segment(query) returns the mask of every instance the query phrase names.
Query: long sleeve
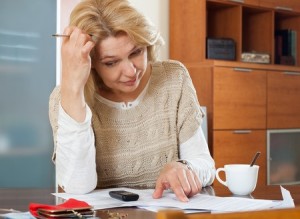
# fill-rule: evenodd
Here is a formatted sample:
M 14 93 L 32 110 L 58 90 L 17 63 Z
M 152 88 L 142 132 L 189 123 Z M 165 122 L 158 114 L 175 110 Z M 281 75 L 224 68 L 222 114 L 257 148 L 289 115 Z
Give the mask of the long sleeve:
M 78 123 L 65 113 L 65 112 L 59 103 L 58 125 L 56 142 L 57 140 L 56 153 L 56 157 L 55 161 L 56 165 L 56 174 L 58 183 L 67 193 L 82 194 L 87 193 L 95 189 L 97 184 L 97 178 L 95 156 L 95 151 L 94 134 L 91 125 L 91 121 L 92 113 L 88 106 L 86 106 L 87 111 L 85 121 L 81 123 Z
M 207 142 L 203 133 L 201 126 L 200 126 L 194 135 L 189 139 L 185 142 L 180 145 L 180 159 L 183 159 L 188 161 L 191 165 L 193 169 L 198 175 L 202 184 L 203 187 L 210 185 L 211 185 L 214 180 L 215 176 L 215 165 L 214 161 L 211 156 L 208 147 Z

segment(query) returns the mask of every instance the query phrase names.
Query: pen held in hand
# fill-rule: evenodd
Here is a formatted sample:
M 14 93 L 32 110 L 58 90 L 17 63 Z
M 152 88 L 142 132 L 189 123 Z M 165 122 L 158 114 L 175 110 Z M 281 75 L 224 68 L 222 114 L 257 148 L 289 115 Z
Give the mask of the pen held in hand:
M 70 35 L 64 34 L 52 34 L 52 37 L 68 37 L 66 38 L 70 37 Z M 93 37 L 93 35 L 89 34 L 89 36 Z
M 70 37 L 70 35 L 62 34 L 52 34 L 52 37 Z

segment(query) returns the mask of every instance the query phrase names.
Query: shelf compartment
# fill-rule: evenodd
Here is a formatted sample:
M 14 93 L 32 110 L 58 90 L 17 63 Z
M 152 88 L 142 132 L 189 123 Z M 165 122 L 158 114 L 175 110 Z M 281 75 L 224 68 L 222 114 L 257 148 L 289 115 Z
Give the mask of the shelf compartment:
M 241 24 L 242 9 L 241 5 L 233 4 L 224 4 L 217 2 L 207 2 L 207 38 L 230 38 L 234 40 L 236 45 L 236 52 L 235 57 L 238 57 L 241 52 L 241 32 L 242 22 Z
M 296 39 L 295 43 L 296 47 L 296 51 L 300 51 L 300 25 L 299 27 L 300 20 L 300 16 L 298 12 L 298 14 L 293 12 L 283 11 L 276 11 L 275 14 L 275 32 L 279 30 L 294 30 L 296 33 Z M 300 54 L 296 54 L 295 64 L 293 65 L 298 66 L 300 65 Z M 274 47 L 276 47 L 275 42 L 274 43 Z
M 252 52 L 269 54 L 271 59 L 270 65 L 274 63 L 273 53 L 274 55 L 274 46 L 273 48 L 274 42 L 274 15 L 273 11 L 260 9 L 256 8 L 247 7 L 243 7 L 242 24 L 242 52 Z

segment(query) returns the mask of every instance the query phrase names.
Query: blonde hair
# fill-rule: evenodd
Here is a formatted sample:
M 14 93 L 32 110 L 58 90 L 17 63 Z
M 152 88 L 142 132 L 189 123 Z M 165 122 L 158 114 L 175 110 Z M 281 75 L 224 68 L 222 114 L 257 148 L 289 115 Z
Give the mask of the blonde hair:
M 158 48 L 164 43 L 160 34 L 148 19 L 134 8 L 130 4 L 127 0 L 83 0 L 74 8 L 70 16 L 70 26 L 75 26 L 94 37 L 92 38 L 98 43 L 110 36 L 115 36 L 120 33 L 125 33 L 138 45 L 147 47 L 148 61 L 155 61 L 157 57 Z M 85 98 L 87 103 L 91 106 L 93 105 L 94 93 L 99 86 L 101 86 L 101 77 L 92 69 L 89 78 L 85 86 Z

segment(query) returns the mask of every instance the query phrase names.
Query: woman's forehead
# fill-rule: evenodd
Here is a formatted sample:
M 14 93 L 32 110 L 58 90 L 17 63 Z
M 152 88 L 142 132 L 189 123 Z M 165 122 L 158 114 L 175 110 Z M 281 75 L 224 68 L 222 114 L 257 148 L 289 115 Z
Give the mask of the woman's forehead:
M 97 46 L 97 52 L 102 56 L 113 56 L 121 52 L 131 51 L 135 46 L 134 42 L 125 34 L 120 34 L 116 36 L 110 36 L 100 42 Z

